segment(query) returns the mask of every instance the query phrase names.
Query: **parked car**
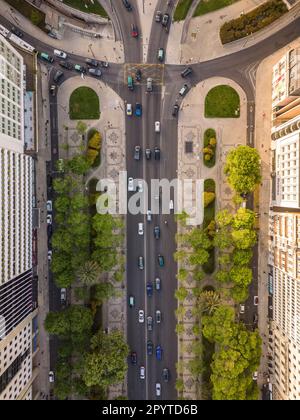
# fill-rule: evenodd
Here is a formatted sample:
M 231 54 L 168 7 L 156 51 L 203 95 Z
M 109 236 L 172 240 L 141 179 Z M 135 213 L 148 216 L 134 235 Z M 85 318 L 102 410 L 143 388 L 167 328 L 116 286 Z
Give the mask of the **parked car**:
M 51 213 L 53 209 L 52 200 L 48 200 L 46 204 L 47 212 Z
M 147 296 L 150 297 L 153 295 L 153 287 L 151 283 L 147 283 L 146 290 Z
M 145 155 L 147 160 L 150 160 L 151 158 L 151 149 L 147 148 L 145 151 Z
M 162 18 L 162 13 L 161 11 L 157 11 L 155 17 L 155 21 L 159 23 L 161 22 Z
M 159 361 L 163 360 L 162 359 L 163 351 L 161 346 L 159 344 L 156 348 L 156 359 Z
M 134 190 L 134 181 L 132 177 L 129 177 L 128 180 L 128 190 L 129 192 L 133 192 Z
M 174 210 L 174 204 L 173 200 L 170 200 L 169 207 L 171 211 Z
M 52 250 L 48 250 L 48 261 L 51 262 L 52 260 Z
M 258 377 L 258 372 L 256 372 L 258 371 L 254 372 L 252 377 L 253 379 L 253 381 L 257 381 Z
M 139 256 L 138 259 L 138 267 L 140 270 L 144 270 L 144 258 L 143 256 Z
M 174 104 L 172 112 L 172 116 L 175 117 L 177 117 L 179 112 L 179 106 L 178 104 Z
M 102 73 L 100 69 L 90 68 L 88 70 L 89 74 L 95 77 L 101 77 Z
M 130 357 L 131 363 L 132 365 L 136 365 L 137 363 L 137 353 L 135 352 L 131 352 Z
M 56 49 L 54 49 L 54 55 L 60 58 L 65 59 L 67 58 L 67 54 L 63 51 Z
M 86 64 L 87 64 L 94 67 L 98 67 L 99 64 L 97 60 L 88 58 L 85 60 Z
M 49 381 L 50 383 L 54 383 L 55 379 L 55 376 L 53 371 L 50 371 L 49 374 Z
M 155 131 L 156 133 L 160 133 L 160 123 L 161 122 L 157 121 L 155 123 Z
M 168 368 L 164 368 L 162 374 L 162 375 L 164 382 L 168 382 L 170 377 L 169 369 Z
M 160 310 L 156 310 L 155 315 L 156 323 L 159 324 L 160 324 L 162 319 L 161 315 L 161 311 Z
M 143 310 L 139 310 L 139 315 L 138 320 L 139 318 L 139 323 L 144 323 L 144 311 Z
M 133 112 L 132 108 L 132 104 L 128 103 L 127 102 L 126 109 L 126 115 L 128 116 L 132 116 Z
M 179 95 L 183 97 L 186 95 L 189 90 L 189 86 L 186 84 L 185 83 L 179 92 Z
M 142 366 L 140 368 L 140 379 L 143 380 L 145 379 L 145 368 L 146 367 Z
M 168 13 L 165 13 L 163 16 L 162 21 L 162 25 L 165 27 L 168 25 L 170 17 Z
M 147 355 L 150 356 L 153 354 L 153 344 L 149 339 L 147 342 Z
M 160 383 L 156 383 L 155 387 L 155 391 L 156 397 L 160 397 L 161 395 L 161 385 Z
M 80 65 L 76 64 L 74 66 L 74 70 L 83 74 L 87 73 L 86 72 L 86 68 Z
M 137 26 L 135 24 L 131 24 L 131 36 L 135 38 L 137 38 L 139 34 L 138 31 Z
M 254 306 L 258 306 L 259 302 L 259 300 L 258 296 L 254 296 Z
M 165 263 L 164 261 L 164 257 L 163 256 L 159 254 L 158 257 L 158 263 L 160 267 L 164 267 Z
M 154 156 L 155 160 L 160 160 L 160 149 L 159 147 L 155 147 L 154 152 Z
M 135 306 L 135 300 L 134 296 L 129 296 L 129 307 L 132 308 Z
M 148 316 L 147 319 L 147 327 L 148 331 L 152 331 L 153 329 L 153 320 L 152 316 Z
M 47 224 L 50 225 L 52 225 L 52 215 L 49 215 L 48 213 L 46 220 L 47 220 Z
M 51 85 L 49 91 L 50 89 L 50 94 L 53 96 L 55 96 L 57 91 L 57 86 L 55 85 Z
M 141 148 L 138 144 L 136 147 L 135 145 L 134 158 L 135 160 L 139 161 L 141 156 Z
M 61 288 L 60 292 L 61 300 L 61 304 L 64 305 L 66 304 L 67 298 L 67 289 L 65 288 Z
M 137 187 L 137 191 L 141 193 L 144 191 L 144 186 L 143 188 L 144 184 L 144 181 L 142 180 L 138 180 Z
M 156 240 L 157 238 L 157 241 L 160 237 L 160 228 L 159 226 L 155 226 L 154 229 L 154 236 Z
M 181 73 L 181 77 L 185 78 L 186 77 L 191 74 L 192 74 L 193 71 L 191 67 L 188 67 L 184 69 Z
M 136 103 L 135 111 L 135 115 L 138 117 L 141 117 L 142 115 L 142 105 L 140 103 Z
M 58 83 L 60 79 L 64 76 L 64 73 L 62 71 L 58 70 L 58 72 L 57 70 L 53 78 L 53 79 L 55 83 Z
M 54 59 L 53 57 L 48 54 L 44 52 L 40 52 L 38 55 L 40 59 L 41 59 L 48 62 L 49 63 L 53 63 Z
M 128 11 L 132 11 L 132 7 L 130 2 L 128 1 L 130 0 L 122 0 L 123 2 L 123 4 Z
M 245 304 L 240 304 L 240 308 L 239 312 L 240 314 L 244 314 L 245 312 Z
M 73 68 L 73 64 L 69 62 L 65 61 L 61 61 L 60 60 L 59 65 L 62 67 L 68 70 L 72 70 Z
M 138 234 L 139 236 L 143 236 L 144 234 L 144 224 L 142 223 L 138 223 Z
M 13 26 L 10 31 L 15 35 L 19 37 L 20 38 L 22 38 L 24 35 L 22 31 L 17 28 Z
M 155 287 L 156 291 L 160 291 L 161 289 L 161 280 L 160 278 L 156 278 L 155 281 Z

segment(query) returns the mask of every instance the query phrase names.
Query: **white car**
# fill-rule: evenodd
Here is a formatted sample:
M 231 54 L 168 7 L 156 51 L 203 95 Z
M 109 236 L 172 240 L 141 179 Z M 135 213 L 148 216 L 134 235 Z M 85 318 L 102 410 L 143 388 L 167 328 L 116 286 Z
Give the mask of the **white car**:
M 258 296 L 254 296 L 254 306 L 258 306 L 259 302 L 259 300 Z
M 143 310 L 139 310 L 139 314 L 138 312 L 139 318 L 138 316 L 139 323 L 144 323 L 144 312 Z
M 173 200 L 170 200 L 170 202 L 169 206 L 170 210 L 174 210 L 174 204 Z
M 145 378 L 145 368 L 146 367 L 142 366 L 140 368 L 140 379 L 144 380 Z
M 144 234 L 144 224 L 142 223 L 138 223 L 138 235 L 143 236 Z
M 240 304 L 240 311 L 239 309 L 240 314 L 244 314 L 245 312 L 245 305 L 244 304 Z
M 52 212 L 52 202 L 53 201 L 49 200 L 48 199 L 47 203 L 46 207 L 47 205 L 47 210 L 48 212 Z
M 258 377 L 258 372 L 256 372 L 258 371 L 254 372 L 252 377 L 253 379 L 253 381 L 257 381 Z
M 161 122 L 157 121 L 155 123 L 155 131 L 156 133 L 160 133 L 160 123 Z
M 52 250 L 49 250 L 48 253 L 48 261 L 51 261 L 52 259 Z
M 60 58 L 65 59 L 67 58 L 67 54 L 64 52 L 57 49 L 54 49 L 54 55 Z
M 55 379 L 54 374 L 53 370 L 52 372 L 51 370 L 49 373 L 49 382 L 52 383 L 53 383 Z
M 132 177 L 128 178 L 128 190 L 129 192 L 133 192 L 134 190 L 134 181 Z
M 66 288 L 61 288 L 60 295 L 61 293 L 61 303 L 64 304 L 66 303 L 67 297 L 67 292 Z
M 161 385 L 160 383 L 156 383 L 155 388 L 156 397 L 160 397 L 161 395 Z
M 47 215 L 47 224 L 50 225 L 52 224 L 52 215 Z
M 138 192 L 142 193 L 144 190 L 143 184 L 143 180 L 138 180 L 138 183 L 137 188 Z
M 150 222 L 151 222 L 152 218 L 152 215 L 151 210 L 148 210 L 147 213 L 147 221 Z
M 126 108 L 126 112 L 127 116 L 132 116 L 133 112 L 132 105 L 133 104 L 127 103 Z

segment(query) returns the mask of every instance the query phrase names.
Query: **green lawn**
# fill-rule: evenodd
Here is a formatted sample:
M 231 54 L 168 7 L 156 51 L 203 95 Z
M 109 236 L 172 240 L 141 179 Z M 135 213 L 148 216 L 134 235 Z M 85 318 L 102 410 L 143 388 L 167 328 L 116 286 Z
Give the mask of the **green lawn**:
M 206 97 L 205 102 L 205 118 L 240 118 L 240 99 L 238 94 L 232 87 L 225 85 L 219 85 L 210 90 Z
M 179 0 L 176 9 L 174 13 L 174 19 L 176 22 L 181 21 L 185 19 L 191 6 L 193 2 L 193 0 Z
M 201 0 L 198 5 L 195 11 L 194 16 L 195 17 L 203 15 L 225 7 L 230 5 L 234 3 L 239 0 Z
M 69 114 L 71 120 L 95 120 L 100 118 L 100 107 L 99 100 L 98 96 L 94 90 L 88 87 L 83 86 L 76 89 L 72 94 L 70 98 L 69 107 Z
M 104 8 L 99 4 L 97 0 L 94 0 L 94 4 L 89 0 L 63 0 L 63 4 L 64 3 L 72 7 L 84 12 L 97 14 L 105 18 L 109 18 Z
M 209 143 L 211 138 L 217 139 L 216 138 L 216 131 L 213 129 L 207 129 L 204 134 L 204 148 L 208 147 L 210 143 Z M 216 147 L 212 150 L 214 150 L 214 153 L 210 161 L 205 160 L 205 154 L 203 154 L 203 161 L 204 165 L 210 168 L 211 168 L 215 166 L 216 158 Z
M 16 9 L 18 11 L 24 16 L 28 19 L 36 26 L 37 26 L 44 31 L 45 31 L 45 14 L 34 7 L 31 4 L 24 0 L 6 0 L 6 2 Z

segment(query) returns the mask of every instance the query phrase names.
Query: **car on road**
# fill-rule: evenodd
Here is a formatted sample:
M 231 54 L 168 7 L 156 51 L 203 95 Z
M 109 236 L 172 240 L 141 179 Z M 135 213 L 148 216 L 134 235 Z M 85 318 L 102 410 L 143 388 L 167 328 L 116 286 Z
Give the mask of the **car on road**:
M 259 300 L 258 296 L 254 296 L 254 306 L 258 306 L 259 302 Z
M 152 331 L 153 329 L 153 320 L 152 316 L 148 316 L 147 319 L 147 327 L 148 331 Z
M 136 81 L 141 81 L 142 77 L 142 73 L 140 69 L 137 69 L 135 75 Z
M 144 181 L 142 180 L 138 180 L 137 189 L 138 192 L 142 193 L 144 190 Z
M 126 108 L 126 115 L 128 116 L 132 116 L 133 112 L 132 105 L 133 104 L 127 103 Z
M 149 356 L 153 355 L 153 344 L 149 339 L 147 342 L 147 355 Z
M 132 177 L 129 177 L 128 180 L 128 190 L 129 192 L 133 192 L 134 190 L 134 181 Z
M 160 383 L 156 383 L 155 388 L 155 393 L 156 397 L 160 397 L 161 395 L 161 385 Z
M 152 221 L 152 215 L 151 210 L 147 210 L 147 221 L 150 222 Z
M 244 314 L 245 312 L 245 304 L 240 304 L 239 314 L 240 312 L 240 314 Z
M 159 254 L 158 257 L 158 263 L 160 267 L 164 267 L 165 262 L 164 264 L 164 258 L 163 256 Z
M 153 79 L 151 78 L 147 78 L 147 92 L 152 92 L 153 90 Z
M 102 73 L 100 69 L 90 68 L 88 70 L 89 74 L 95 77 L 101 77 Z
M 62 59 L 66 59 L 67 58 L 67 54 L 63 51 L 56 49 L 54 49 L 54 55 Z
M 138 267 L 140 270 L 144 270 L 144 258 L 143 256 L 139 256 L 138 259 Z
M 40 59 L 41 59 L 50 63 L 53 63 L 54 59 L 53 57 L 48 54 L 44 52 L 40 52 L 38 55 Z
M 10 31 L 15 35 L 19 37 L 20 38 L 22 38 L 24 35 L 22 31 L 17 28 L 13 26 Z
M 141 156 L 141 148 L 138 144 L 136 147 L 135 145 L 134 155 L 134 159 L 138 161 L 140 160 Z
M 163 351 L 161 346 L 159 344 L 156 348 L 156 359 L 159 361 L 163 360 L 162 359 Z
M 57 86 L 55 85 L 51 85 L 50 88 L 50 94 L 53 96 L 55 96 L 57 91 Z
M 154 229 L 154 235 L 155 239 L 158 239 L 156 240 L 160 239 L 160 228 L 159 226 L 155 226 Z
M 132 7 L 130 2 L 128 1 L 130 0 L 122 0 L 123 2 L 123 4 L 128 11 L 132 11 Z
M 49 376 L 48 374 L 49 378 L 49 382 L 51 383 L 54 383 L 55 379 L 55 376 L 53 371 L 49 371 Z
M 161 312 L 160 310 L 156 310 L 155 315 L 155 319 L 157 324 L 160 324 L 162 319 Z
M 86 64 L 87 64 L 94 67 L 98 67 L 99 64 L 97 60 L 88 58 L 85 60 Z
M 53 209 L 52 200 L 48 200 L 46 204 L 47 212 L 52 212 Z
M 151 160 L 151 149 L 147 148 L 145 151 L 145 155 L 147 160 Z
M 147 295 L 148 297 L 152 297 L 153 293 L 153 287 L 151 283 L 147 283 L 146 290 Z
M 52 250 L 48 250 L 48 261 L 51 262 L 52 260 Z
M 169 22 L 170 16 L 168 13 L 165 13 L 162 18 L 162 24 L 165 28 L 167 26 Z
M 67 289 L 65 288 L 61 288 L 60 293 L 61 304 L 64 305 L 66 304 L 67 298 Z
M 155 289 L 156 291 L 160 291 L 161 289 L 161 279 L 157 277 L 156 279 L 155 277 Z
M 142 105 L 140 103 L 136 103 L 135 111 L 135 115 L 138 117 L 141 117 L 142 115 Z
M 177 117 L 179 112 L 179 106 L 178 104 L 174 104 L 172 112 L 172 116 L 175 117 Z
M 188 67 L 184 69 L 181 73 L 181 77 L 185 78 L 186 77 L 191 74 L 192 74 L 193 71 L 191 67 Z
M 162 12 L 158 10 L 155 15 L 155 21 L 159 23 L 161 22 L 162 18 Z
M 170 377 L 169 369 L 168 368 L 164 368 L 162 372 L 162 377 L 164 381 L 164 382 L 168 382 Z
M 156 133 L 160 133 L 160 123 L 161 122 L 157 121 L 155 123 L 155 131 Z
M 130 295 L 132 296 L 129 296 L 129 307 L 132 308 L 135 306 L 135 300 L 134 296 Z
M 189 86 L 186 84 L 185 83 L 179 92 L 179 95 L 183 97 L 186 95 L 189 90 Z
M 130 357 L 131 363 L 132 365 L 136 365 L 137 363 L 137 353 L 135 352 L 131 352 Z
M 60 79 L 64 76 L 64 73 L 62 71 L 58 70 L 58 72 L 57 70 L 53 78 L 53 79 L 55 83 L 58 83 Z
M 143 380 L 145 379 L 145 368 L 146 367 L 142 366 L 140 368 L 140 379 Z
M 138 317 L 139 323 L 144 323 L 144 310 L 139 310 Z
M 74 70 L 83 74 L 87 73 L 86 72 L 86 68 L 80 65 L 76 64 L 74 66 Z
M 52 224 L 52 215 L 49 215 L 48 213 L 46 220 L 47 220 L 47 224 L 50 225 Z
M 134 89 L 133 78 L 130 76 L 128 76 L 127 79 L 127 85 L 129 90 L 133 91 Z
M 59 65 L 62 67 L 68 70 L 73 70 L 73 64 L 69 62 L 65 61 L 61 61 L 60 60 Z
M 142 223 L 138 223 L 138 234 L 139 236 L 143 236 L 144 234 L 144 224 Z
M 174 204 L 173 200 L 170 200 L 169 207 L 170 210 L 174 210 Z
M 158 61 L 163 62 L 164 60 L 164 50 L 163 48 L 159 48 L 157 55 L 157 57 Z
M 137 38 L 139 34 L 137 27 L 135 24 L 131 24 L 131 35 L 133 38 Z
M 155 147 L 154 152 L 154 156 L 155 160 L 160 160 L 160 149 L 159 147 Z

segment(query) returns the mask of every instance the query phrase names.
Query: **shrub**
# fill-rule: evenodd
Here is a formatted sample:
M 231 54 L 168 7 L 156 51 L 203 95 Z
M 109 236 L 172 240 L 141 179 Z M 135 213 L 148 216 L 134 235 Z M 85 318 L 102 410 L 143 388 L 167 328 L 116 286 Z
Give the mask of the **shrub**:
M 215 130 L 211 129 L 209 129 L 205 131 L 204 136 L 204 141 L 203 156 L 204 164 L 208 167 L 213 167 L 215 164 L 216 147 L 217 145 L 216 134 Z
M 215 193 L 211 192 L 207 192 L 205 191 L 203 195 L 204 195 L 204 207 L 206 207 L 210 204 L 215 200 Z

